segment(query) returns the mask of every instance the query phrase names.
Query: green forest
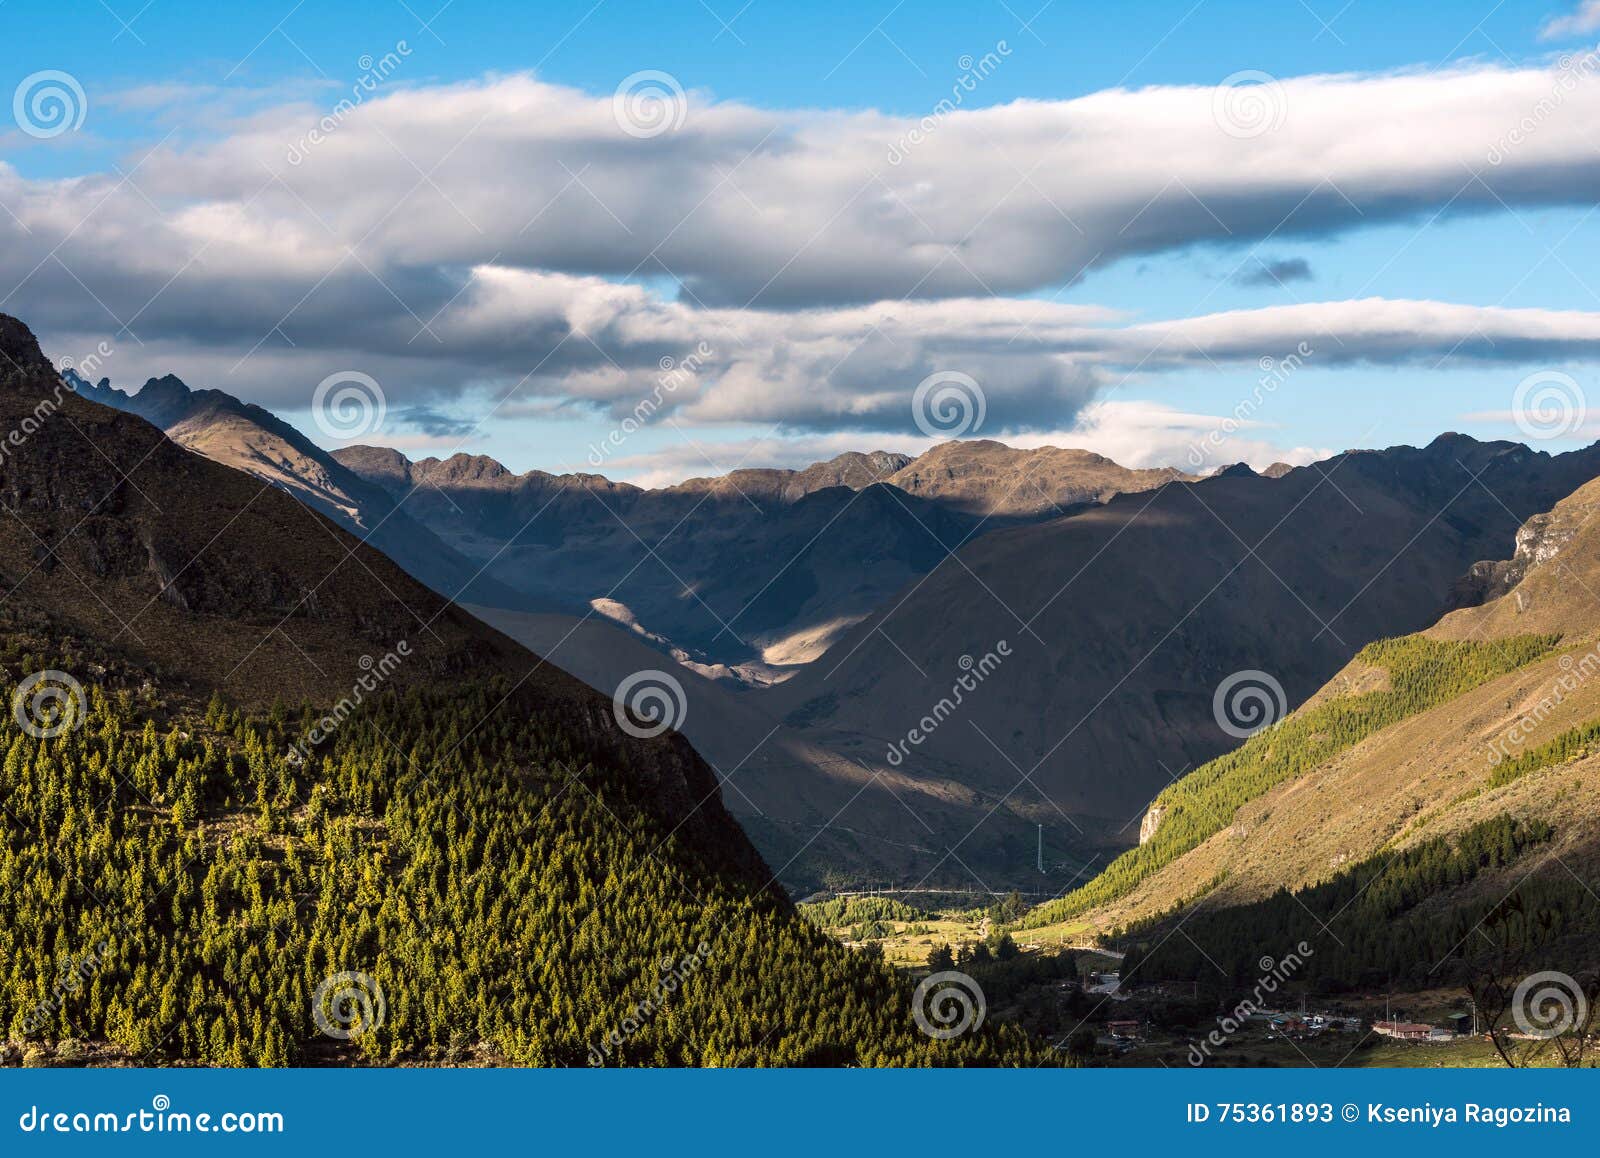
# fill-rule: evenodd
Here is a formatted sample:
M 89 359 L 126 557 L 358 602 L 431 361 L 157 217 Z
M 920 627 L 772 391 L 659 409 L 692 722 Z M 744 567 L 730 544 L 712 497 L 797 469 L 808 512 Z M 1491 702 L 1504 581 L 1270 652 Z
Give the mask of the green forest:
M 1439 836 L 1394 853 L 1379 853 L 1323 883 L 1292 892 L 1283 890 L 1256 903 L 1212 911 L 1168 915 L 1129 930 L 1124 973 L 1148 981 L 1180 979 L 1218 988 L 1244 984 L 1261 973 L 1261 958 L 1280 959 L 1303 941 L 1313 948 L 1292 979 L 1322 993 L 1439 988 L 1458 980 L 1457 962 L 1480 947 L 1472 935 L 1502 893 L 1492 888 L 1480 902 L 1429 903 L 1436 894 L 1463 888 L 1481 875 L 1504 869 L 1537 852 L 1554 835 L 1549 824 L 1502 815 L 1474 825 L 1453 838 Z M 1559 870 L 1541 873 L 1519 864 L 1515 893 L 1538 929 L 1538 944 L 1527 946 L 1531 960 L 1546 967 L 1591 968 L 1593 937 L 1600 932 L 1600 903 L 1582 882 Z M 1168 935 L 1181 917 L 1182 936 Z
M 738 1065 L 1040 1065 L 1057 1059 L 1014 1028 L 993 1025 L 951 1041 L 934 1041 L 915 1028 L 908 982 L 874 956 L 837 946 L 729 851 L 691 845 L 660 818 L 627 769 L 594 758 L 563 724 L 496 681 L 373 697 L 303 762 L 286 756 L 317 715 L 309 708 L 247 714 L 213 698 L 209 707 L 165 697 L 139 678 L 87 684 L 87 713 L 58 737 L 39 740 L 8 720 L 0 776 L 0 1023 L 13 1041 L 106 1047 L 130 1063 L 277 1066 L 291 1064 Z M 348 1041 L 319 1032 L 311 1007 L 326 978 L 363 973 L 381 990 L 383 1004 L 345 1007 Z M 13 645 L 2 655 L 9 682 L 44 667 L 83 668 L 84 656 L 30 655 Z
M 1059 900 L 1039 907 L 1023 924 L 1032 927 L 1059 922 L 1125 895 L 1146 878 L 1226 827 L 1239 807 L 1277 785 L 1302 774 L 1389 725 L 1451 699 L 1495 677 L 1522 666 L 1549 652 L 1560 641 L 1557 635 L 1527 635 L 1489 642 L 1444 641 L 1417 635 L 1371 643 L 1358 652 L 1357 661 L 1387 671 L 1389 686 L 1383 690 L 1336 698 L 1291 714 L 1278 724 L 1255 734 L 1238 748 L 1206 764 L 1164 790 L 1153 803 L 1165 812 L 1152 839 L 1116 858 L 1097 878 Z

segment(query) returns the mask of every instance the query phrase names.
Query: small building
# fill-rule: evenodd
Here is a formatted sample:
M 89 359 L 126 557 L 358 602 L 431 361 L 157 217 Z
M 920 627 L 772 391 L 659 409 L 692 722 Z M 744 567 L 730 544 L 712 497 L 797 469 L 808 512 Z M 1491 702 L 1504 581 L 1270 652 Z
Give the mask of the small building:
M 1140 1022 L 1136 1020 L 1117 1020 L 1106 1022 L 1106 1029 L 1113 1039 L 1123 1041 L 1135 1040 L 1140 1036 L 1141 1028 Z
M 1401 1040 L 1426 1041 L 1433 1035 L 1434 1027 L 1427 1024 L 1396 1021 L 1377 1021 L 1373 1023 L 1373 1030 L 1381 1035 Z

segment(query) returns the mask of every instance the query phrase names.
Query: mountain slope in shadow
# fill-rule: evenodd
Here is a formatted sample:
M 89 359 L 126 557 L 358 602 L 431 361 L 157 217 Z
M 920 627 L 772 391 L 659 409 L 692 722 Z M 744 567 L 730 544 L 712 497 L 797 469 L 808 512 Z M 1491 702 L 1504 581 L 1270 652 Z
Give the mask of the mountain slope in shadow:
M 412 575 L 447 597 L 461 596 L 518 607 L 520 596 L 481 574 L 481 570 L 396 506 L 384 489 L 360 478 L 295 428 L 264 409 L 215 389 L 193 390 L 173 374 L 150 380 L 132 395 L 114 387 L 105 379 L 92 385 L 70 369 L 63 375 L 81 397 L 144 418 L 181 446 L 273 485 L 360 537 L 402 565 Z
M 771 692 L 775 714 L 798 727 L 854 736 L 864 765 L 927 778 L 927 796 L 943 800 L 952 775 L 974 793 L 966 829 L 952 833 L 940 871 L 1011 880 L 1033 868 L 1038 844 L 1068 852 L 1057 872 L 1063 883 L 1095 853 L 1105 857 L 1135 842 L 1146 806 L 1164 786 L 1237 743 L 1249 720 L 1220 717 L 1216 696 L 1232 680 L 1282 688 L 1273 714 L 1304 701 L 1369 641 L 1425 628 L 1456 597 L 1461 576 L 1479 559 L 1510 556 L 1520 523 L 1600 473 L 1600 450 L 1555 456 L 1448 434 L 1427 447 L 1354 452 L 1270 479 L 1236 467 L 1216 478 L 1118 498 L 1068 518 L 983 536 L 856 627 L 819 660 Z M 897 799 L 862 797 L 843 814 L 845 824 L 915 812 L 919 795 L 901 791 Z M 1003 643 L 1009 652 L 977 687 L 952 695 L 973 664 Z

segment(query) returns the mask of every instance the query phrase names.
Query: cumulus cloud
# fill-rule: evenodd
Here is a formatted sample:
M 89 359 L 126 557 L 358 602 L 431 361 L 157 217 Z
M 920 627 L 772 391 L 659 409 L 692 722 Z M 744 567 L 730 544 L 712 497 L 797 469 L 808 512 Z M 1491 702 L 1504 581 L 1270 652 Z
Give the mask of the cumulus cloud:
M 291 410 L 329 373 L 353 367 L 380 379 L 394 408 L 441 415 L 467 395 L 523 412 L 583 407 L 621 418 L 662 387 L 662 361 L 709 349 L 663 396 L 660 410 L 684 423 L 773 423 L 795 432 L 909 432 L 909 392 L 932 371 L 958 369 L 983 384 L 987 433 L 1068 430 L 1107 386 L 1193 364 L 1278 358 L 1308 342 L 1322 363 L 1593 357 L 1600 347 L 1596 314 L 1368 299 L 1134 323 L 1099 309 L 1024 298 L 1127 256 L 1217 241 L 1240 247 L 1433 213 L 1592 201 L 1600 164 L 1586 134 L 1600 106 L 1600 86 L 1568 69 L 1470 67 L 1422 75 L 1323 76 L 1281 80 L 1255 96 L 1278 103 L 1264 133 L 1241 133 L 1211 87 L 1170 86 L 958 111 L 894 164 L 889 154 L 912 122 L 875 112 L 771 111 L 693 93 L 681 127 L 642 139 L 618 126 L 611 100 L 520 75 L 469 83 L 386 90 L 336 118 L 310 143 L 318 113 L 305 101 L 262 107 L 202 143 L 164 144 L 110 172 L 40 181 L 0 162 L 1 309 L 26 316 L 61 353 L 111 338 L 121 381 L 168 371 Z M 125 97 L 130 106 L 167 99 L 150 91 Z
M 1600 358 L 1600 313 L 1488 307 L 1376 298 L 1231 311 L 1172 321 L 1134 323 L 1097 307 L 1001 298 L 876 303 L 835 309 L 780 310 L 697 308 L 638 286 L 585 277 L 492 267 L 473 271 L 466 286 L 430 322 L 427 358 L 407 358 L 404 341 L 385 347 L 381 327 L 354 317 L 325 350 L 262 348 L 245 361 L 270 402 L 302 407 L 316 383 L 334 369 L 355 368 L 376 377 L 396 407 L 443 377 L 491 383 L 472 395 L 482 413 L 454 410 L 462 424 L 581 407 L 620 422 L 640 415 L 694 425 L 766 423 L 792 433 L 843 430 L 894 433 L 913 431 L 913 391 L 931 373 L 955 370 L 974 379 L 986 402 L 980 434 L 1000 435 L 1069 429 L 1087 405 L 1106 390 L 1182 368 L 1273 364 L 1288 359 L 1313 366 L 1438 364 Z M 227 385 L 229 353 L 197 363 L 174 345 L 157 350 L 119 347 L 104 369 L 120 382 L 175 364 L 195 383 Z M 423 422 L 443 415 L 415 400 L 399 412 Z M 92 348 L 87 336 L 69 340 L 64 349 Z

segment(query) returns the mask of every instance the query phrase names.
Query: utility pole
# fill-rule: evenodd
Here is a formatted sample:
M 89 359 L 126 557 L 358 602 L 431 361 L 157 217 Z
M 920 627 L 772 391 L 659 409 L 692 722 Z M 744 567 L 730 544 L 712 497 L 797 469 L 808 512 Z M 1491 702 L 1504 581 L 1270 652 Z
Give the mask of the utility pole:
M 1045 871 L 1042 847 L 1042 835 L 1043 827 L 1040 823 L 1038 826 L 1038 871 L 1043 875 Z

